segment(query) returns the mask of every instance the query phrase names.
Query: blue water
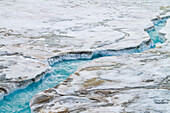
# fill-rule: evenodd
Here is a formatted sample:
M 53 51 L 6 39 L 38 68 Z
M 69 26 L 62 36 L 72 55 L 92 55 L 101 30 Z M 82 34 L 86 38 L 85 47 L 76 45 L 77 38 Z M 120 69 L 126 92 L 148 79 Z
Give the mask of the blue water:
M 27 87 L 26 88 L 17 90 L 10 94 L 4 97 L 4 99 L 0 101 L 0 113 L 30 113 L 31 111 L 29 106 L 29 102 L 32 97 L 37 93 L 44 90 L 55 86 L 60 82 L 66 79 L 67 79 L 67 77 L 76 71 L 79 66 L 86 63 L 90 61 L 91 60 L 76 60 L 72 61 L 64 61 L 53 65 L 51 71 L 44 76 L 40 81 L 32 83 Z M 163 22 L 158 22 L 154 25 L 156 26 L 154 29 L 147 31 L 151 38 L 154 43 L 162 43 L 166 40 L 164 40 L 159 36 L 158 32 L 160 29 L 160 28 L 164 26 L 165 21 Z M 142 50 L 141 51 L 134 49 L 130 50 L 124 51 L 118 51 L 120 52 L 116 54 L 116 53 L 113 55 L 120 55 L 126 53 L 130 54 L 132 53 L 141 52 Z M 97 56 L 93 56 L 97 58 L 105 56 L 105 55 L 102 55 L 100 57 L 99 53 Z M 154 46 L 150 46 L 151 49 Z M 106 55 L 106 56 L 110 56 L 108 55 Z
M 153 21 L 154 27 L 154 29 L 150 30 L 147 31 L 147 32 L 151 38 L 154 43 L 156 44 L 157 43 L 161 43 L 161 44 L 165 42 L 166 40 L 166 39 L 161 37 L 159 33 L 159 30 L 163 27 L 165 26 L 166 22 L 169 18 L 168 16 L 168 18 L 164 18 L 164 19 L 158 21 L 157 19 L 157 21 Z
M 29 102 L 32 97 L 37 93 L 43 90 L 47 89 L 51 87 L 53 87 L 60 82 L 66 79 L 69 75 L 73 73 L 77 70 L 78 66 L 83 64 L 89 61 L 87 60 L 85 61 L 81 60 L 77 60 L 75 61 L 67 61 L 55 64 L 52 69 L 51 72 L 46 74 L 44 78 L 43 77 L 40 81 L 30 84 L 27 88 L 23 89 L 20 89 L 12 93 L 7 96 L 5 96 L 3 100 L 0 103 L 0 113 L 29 113 L 31 112 L 29 106 Z

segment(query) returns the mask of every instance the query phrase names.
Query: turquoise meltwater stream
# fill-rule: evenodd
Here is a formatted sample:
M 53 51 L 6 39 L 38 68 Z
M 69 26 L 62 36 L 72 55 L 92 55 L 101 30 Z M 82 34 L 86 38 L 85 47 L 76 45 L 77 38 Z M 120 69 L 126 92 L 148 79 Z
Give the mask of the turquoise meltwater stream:
M 79 66 L 86 63 L 90 61 L 91 60 L 75 60 L 71 61 L 65 61 L 58 63 L 54 65 L 53 66 L 50 72 L 45 75 L 40 81 L 32 83 L 28 86 L 26 88 L 20 89 L 17 90 L 10 94 L 6 96 L 5 96 L 3 100 L 0 100 L 0 113 L 30 113 L 31 111 L 29 106 L 29 102 L 32 97 L 37 93 L 44 90 L 55 86 L 60 82 L 66 79 L 67 79 L 67 77 L 76 71 Z M 154 22 L 155 28 L 151 30 L 148 30 L 147 32 L 151 38 L 154 43 L 163 43 L 165 40 L 160 37 L 158 33 L 159 30 L 164 26 L 167 19 L 162 20 L 158 21 L 155 24 Z M 150 46 L 150 48 L 153 48 L 153 46 Z M 99 56 L 96 56 L 96 58 L 99 58 Z M 134 52 L 129 52 L 129 54 L 132 53 Z
M 83 64 L 89 61 L 87 60 L 85 61 L 81 60 L 78 60 L 74 61 L 66 61 L 59 63 L 58 63 L 52 68 L 51 72 L 46 74 L 44 78 L 43 78 L 39 81 L 31 84 L 27 87 L 23 89 L 20 89 L 12 93 L 7 96 L 6 95 L 2 101 L 1 99 L 0 106 L 0 113 L 30 113 L 31 111 L 29 106 L 29 102 L 32 97 L 37 93 L 43 90 L 47 89 L 56 85 L 60 82 L 66 79 L 69 75 L 73 73 L 77 70 L 78 66 Z

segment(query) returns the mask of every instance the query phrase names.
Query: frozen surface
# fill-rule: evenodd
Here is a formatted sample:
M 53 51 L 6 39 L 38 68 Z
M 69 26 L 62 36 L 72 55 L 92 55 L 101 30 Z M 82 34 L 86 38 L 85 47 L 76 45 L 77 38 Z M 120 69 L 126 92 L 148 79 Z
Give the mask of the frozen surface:
M 29 65 L 26 63 L 22 63 L 18 69 L 18 66 L 10 68 L 10 66 L 8 67 L 9 73 L 0 70 L 0 75 L 5 74 L 7 78 L 20 77 L 27 76 L 28 79 L 36 76 L 38 72 L 42 71 L 42 68 L 48 67 L 47 64 L 46 59 L 50 57 L 54 56 L 62 52 L 62 53 L 70 51 L 105 49 L 117 49 L 137 46 L 137 45 L 141 44 L 143 40 L 148 40 L 149 38 L 148 34 L 143 29 L 152 25 L 150 20 L 156 16 L 160 15 L 160 12 L 169 10 L 166 4 L 170 4 L 170 0 L 164 1 L 160 1 L 151 0 L 152 1 L 144 0 L 137 0 L 133 1 L 125 0 L 91 0 L 87 1 L 79 0 L 35 0 L 1 0 L 0 3 L 0 56 L 6 56 L 7 62 L 9 58 L 13 62 L 17 62 L 20 64 L 16 59 L 20 59 L 21 56 L 28 59 L 34 59 L 33 62 L 37 62 L 43 65 L 39 67 L 36 63 L 29 62 L 33 68 L 29 67 L 32 70 L 38 70 L 34 73 L 30 73 L 29 69 L 25 69 Z M 11 56 L 16 55 L 17 52 L 17 56 L 7 58 L 7 56 Z M 8 74 L 11 72 L 13 74 Z M 15 72 L 12 70 L 15 69 Z M 20 71 L 25 70 L 27 71 Z
M 61 53 L 79 51 L 93 51 L 109 49 L 114 49 L 118 50 L 131 47 L 137 47 L 144 41 L 149 41 L 149 35 L 143 30 L 146 28 L 152 26 L 152 22 L 150 20 L 157 16 L 161 17 L 168 14 L 170 1 L 168 0 L 141 0 L 101 0 L 86 0 L 88 1 L 80 0 L 38 0 L 1 0 L 0 3 L 0 97 L 2 97 L 6 94 L 18 88 L 21 88 L 40 79 L 48 67 L 47 58 L 58 55 Z M 123 82 L 128 82 L 128 86 L 140 86 L 155 85 L 155 83 L 160 82 L 158 75 L 161 74 L 160 80 L 167 77 L 163 74 L 168 72 L 169 66 L 168 61 L 169 63 L 169 36 L 168 31 L 169 27 L 167 27 L 161 31 L 168 34 L 166 36 L 167 40 L 163 47 L 162 45 L 158 48 L 145 53 L 141 58 L 142 60 L 151 61 L 145 58 L 149 56 L 154 56 L 153 54 L 159 54 L 155 58 L 149 57 L 149 58 L 158 60 L 158 64 L 152 62 L 147 64 L 142 71 L 146 69 L 146 75 L 147 74 L 151 74 L 150 70 L 147 70 L 151 66 L 158 65 L 154 69 L 156 76 L 151 76 L 152 80 L 137 71 L 133 71 L 140 63 L 137 58 L 137 64 L 130 66 L 133 70 L 129 69 L 123 71 L 121 76 L 115 80 L 120 82 L 120 86 L 114 86 L 121 89 L 127 85 Z M 129 79 L 136 74 L 143 75 L 140 77 L 135 77 L 135 81 Z M 160 73 L 157 69 L 159 65 L 164 68 Z M 121 108 L 122 107 L 118 106 L 114 108 L 118 113 Z M 123 78 L 123 74 L 128 74 L 126 80 L 120 79 Z M 145 84 L 141 81 L 152 81 Z M 132 54 L 132 61 L 136 62 L 136 61 Z M 87 98 L 83 98 L 81 101 L 87 101 Z M 59 110 L 68 110 L 68 108 L 62 108 Z M 112 84 L 109 82 L 103 86 L 105 86 Z M 106 68 L 112 69 L 112 65 Z M 142 54 L 137 54 L 136 58 Z M 108 73 L 108 77 L 113 76 Z M 103 80 L 107 77 L 102 76 Z M 99 105 L 101 110 L 104 108 Z M 124 62 L 130 65 L 128 61 Z M 163 61 L 164 64 L 159 64 Z M 73 88 L 80 88 L 76 86 Z M 112 110 L 109 106 L 108 109 Z M 92 79 L 93 81 L 98 79 Z
M 94 113 L 98 111 L 103 112 L 117 112 L 119 113 L 124 111 L 127 112 L 159 112 L 168 113 L 169 109 L 169 93 L 170 95 L 169 86 L 169 75 L 170 71 L 169 69 L 170 65 L 169 52 L 169 46 L 165 47 L 157 48 L 138 54 L 118 56 L 107 57 L 99 58 L 79 67 L 80 68 L 65 81 L 53 88 L 48 89 L 42 92 L 35 95 L 31 100 L 30 105 L 32 110 L 38 112 L 53 112 L 57 111 L 82 112 L 90 112 Z
M 135 54 L 118 56 L 104 57 L 91 61 L 79 67 L 79 69 L 66 80 L 60 83 L 56 87 L 48 89 L 36 94 L 30 101 L 30 106 L 32 111 L 41 113 L 46 112 L 77 112 L 86 113 L 90 112 L 93 113 L 100 112 L 98 113 L 109 112 L 113 113 L 130 112 L 136 113 L 140 112 L 144 113 L 148 112 L 157 113 L 169 113 L 170 109 L 169 110 L 170 101 L 169 103 L 170 95 L 170 81 L 169 75 L 170 71 L 169 69 L 170 67 L 170 36 L 169 38 L 170 21 L 168 20 L 166 25 L 161 31 L 161 33 L 166 33 L 165 37 L 167 39 L 165 43 L 160 45 L 153 49 L 140 53 Z

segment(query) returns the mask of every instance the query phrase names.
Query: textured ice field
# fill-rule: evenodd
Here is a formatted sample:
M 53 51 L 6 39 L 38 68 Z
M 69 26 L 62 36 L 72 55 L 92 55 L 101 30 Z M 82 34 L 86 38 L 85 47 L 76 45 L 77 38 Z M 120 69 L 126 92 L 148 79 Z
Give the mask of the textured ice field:
M 158 0 L 129 0 L 86 0 L 18 0 L 0 0 L 0 50 L 1 60 L 6 62 L 5 64 L 1 62 L 0 66 L 1 65 L 6 65 L 2 67 L 9 67 L 0 71 L 0 74 L 6 74 L 6 77 L 11 77 L 15 78 L 24 76 L 30 78 L 34 77 L 43 70 L 48 67 L 47 64 L 46 59 L 52 56 L 54 56 L 61 52 L 72 51 L 84 50 L 105 49 L 117 49 L 137 46 L 144 40 L 148 40 L 149 38 L 148 34 L 143 29 L 152 25 L 152 23 L 150 20 L 154 18 L 167 9 L 165 8 L 170 2 L 169 0 L 162 1 Z M 17 62 L 20 66 L 15 65 Z M 27 66 L 29 62 L 29 64 L 33 66 Z

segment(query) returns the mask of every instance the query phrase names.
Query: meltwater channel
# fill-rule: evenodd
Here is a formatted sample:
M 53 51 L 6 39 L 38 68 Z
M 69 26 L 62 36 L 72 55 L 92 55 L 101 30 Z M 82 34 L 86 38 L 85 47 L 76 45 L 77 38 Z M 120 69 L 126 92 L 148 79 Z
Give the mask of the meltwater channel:
M 91 61 L 89 60 L 73 60 L 71 61 L 63 61 L 56 64 L 52 66 L 52 68 L 50 72 L 46 73 L 46 75 L 40 79 L 40 81 L 32 83 L 25 88 L 23 89 L 19 89 L 8 95 L 3 98 L 3 100 L 0 100 L 0 113 L 31 113 L 31 110 L 29 106 L 29 102 L 32 97 L 37 93 L 44 90 L 55 86 L 62 81 L 66 79 L 67 79 L 67 77 L 75 72 L 80 65 L 85 64 L 85 63 Z M 151 29 L 149 29 L 146 31 L 149 35 L 154 45 L 157 43 L 162 43 L 166 41 L 166 39 L 165 39 L 160 36 L 159 35 L 158 31 L 163 27 L 165 26 L 165 22 L 166 22 L 168 18 L 162 18 L 164 19 L 160 19 L 153 21 L 154 25 L 155 26 Z M 137 51 L 129 52 L 129 49 L 128 52 L 126 50 L 125 53 L 122 52 L 122 54 L 126 54 L 136 53 L 143 52 L 141 51 Z M 149 48 L 146 48 L 148 49 L 156 47 L 152 45 L 151 44 Z M 96 58 L 102 57 L 100 56 L 96 56 Z M 142 49 L 142 50 L 146 50 L 147 49 Z M 103 56 L 105 56 L 104 54 Z M 95 59 L 94 57 L 93 59 Z

